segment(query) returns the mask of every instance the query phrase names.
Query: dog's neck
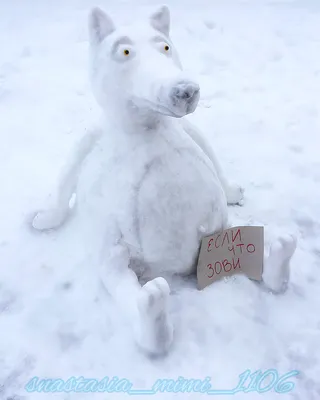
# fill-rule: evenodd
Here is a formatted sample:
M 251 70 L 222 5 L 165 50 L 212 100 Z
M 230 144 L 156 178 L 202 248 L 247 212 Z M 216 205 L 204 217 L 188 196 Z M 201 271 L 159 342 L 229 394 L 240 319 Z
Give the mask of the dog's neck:
M 124 133 L 130 134 L 134 134 L 146 132 L 151 131 L 156 132 L 164 128 L 169 126 L 172 118 L 166 116 L 156 112 L 134 106 L 132 103 L 121 109 L 121 112 L 119 112 L 119 108 L 110 106 L 112 107 L 104 110 L 106 118 L 115 126 L 119 129 Z

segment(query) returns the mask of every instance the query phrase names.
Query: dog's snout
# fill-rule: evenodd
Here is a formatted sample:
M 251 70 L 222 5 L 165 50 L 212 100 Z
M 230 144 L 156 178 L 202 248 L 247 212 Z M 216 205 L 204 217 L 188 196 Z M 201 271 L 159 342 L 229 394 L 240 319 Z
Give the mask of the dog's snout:
M 200 89 L 199 85 L 192 82 L 182 82 L 175 85 L 171 92 L 171 96 L 174 102 L 174 103 L 178 103 L 182 101 L 187 102 L 191 102 L 196 98 L 199 93 Z

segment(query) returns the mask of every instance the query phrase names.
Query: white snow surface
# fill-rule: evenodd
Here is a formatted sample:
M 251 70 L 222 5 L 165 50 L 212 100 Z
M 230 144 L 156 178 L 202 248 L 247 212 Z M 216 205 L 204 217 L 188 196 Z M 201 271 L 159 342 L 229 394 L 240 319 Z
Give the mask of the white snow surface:
M 291 280 L 287 293 L 276 297 L 244 278 L 235 278 L 214 284 L 203 291 L 197 291 L 194 280 L 187 281 L 175 290 L 171 298 L 171 310 L 176 328 L 174 347 L 166 358 L 149 359 L 136 348 L 125 323 L 100 281 L 98 272 L 91 262 L 94 256 L 86 238 L 96 234 L 77 228 L 76 213 L 68 225 L 56 232 L 40 233 L 31 230 L 28 225 L 34 211 L 43 208 L 55 193 L 59 174 L 75 143 L 97 120 L 99 111 L 92 95 L 87 73 L 88 56 L 87 15 L 91 7 L 99 5 L 117 19 L 142 17 L 159 4 L 153 0 L 120 1 L 58 0 L 0 0 L 0 199 L 0 399 L 47 399 L 51 394 L 26 392 L 24 386 L 33 376 L 65 379 L 74 376 L 101 379 L 105 376 L 117 376 L 129 379 L 137 389 L 150 388 L 157 378 L 203 378 L 209 375 L 215 389 L 233 389 L 242 371 L 275 368 L 281 375 L 295 369 L 300 371 L 293 391 L 285 394 L 251 392 L 213 398 L 315 400 L 320 398 L 320 213 L 319 209 L 320 181 L 320 2 L 316 0 L 277 1 L 257 0 L 228 0 L 168 1 L 172 16 L 172 37 L 186 70 L 197 75 L 201 86 L 201 101 L 191 120 L 202 130 L 213 146 L 228 177 L 245 187 L 245 206 L 229 207 L 232 224 L 264 224 L 272 238 L 279 233 L 293 232 L 298 236 L 298 248 L 291 262 Z M 129 399 L 129 394 L 77 393 L 56 393 L 54 397 L 64 399 Z M 149 398 L 201 398 L 197 393 L 160 394 Z

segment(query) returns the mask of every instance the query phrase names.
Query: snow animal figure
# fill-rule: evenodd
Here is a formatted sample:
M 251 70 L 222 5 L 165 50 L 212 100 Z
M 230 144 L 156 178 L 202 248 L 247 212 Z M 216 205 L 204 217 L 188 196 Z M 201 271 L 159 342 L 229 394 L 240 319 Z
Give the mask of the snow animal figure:
M 116 27 L 111 18 L 97 7 L 91 11 L 89 18 L 91 61 L 91 75 L 94 94 L 106 117 L 105 126 L 98 132 L 83 138 L 61 181 L 56 207 L 36 213 L 32 226 L 39 230 L 58 228 L 66 219 L 71 209 L 70 198 L 77 198 L 77 214 L 90 216 L 90 230 L 99 227 L 101 239 L 101 269 L 102 279 L 108 291 L 131 322 L 135 339 L 139 346 L 149 354 L 158 355 L 167 353 L 173 340 L 173 326 L 168 311 L 169 287 L 168 280 L 174 275 L 187 275 L 195 272 L 197 255 L 202 236 L 228 228 L 228 204 L 242 203 L 243 189 L 227 182 L 212 150 L 198 130 L 183 117 L 197 109 L 200 92 L 199 85 L 184 75 L 176 50 L 169 36 L 170 16 L 168 8 L 163 5 L 144 22 L 136 25 Z M 280 292 L 289 275 L 289 262 L 296 246 L 295 238 L 289 236 L 280 239 L 273 245 L 264 265 L 263 283 L 274 292 Z

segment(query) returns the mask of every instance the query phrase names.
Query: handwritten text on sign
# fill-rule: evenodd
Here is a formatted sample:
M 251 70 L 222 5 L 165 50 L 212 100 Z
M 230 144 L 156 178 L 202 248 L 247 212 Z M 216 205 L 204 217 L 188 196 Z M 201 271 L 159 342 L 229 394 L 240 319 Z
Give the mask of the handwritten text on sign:
M 202 239 L 201 247 L 198 261 L 197 272 L 198 288 L 202 289 L 223 277 L 233 275 L 239 273 L 243 273 L 252 279 L 260 281 L 262 279 L 264 248 L 264 234 L 263 227 L 257 226 L 243 226 L 241 227 L 234 227 L 213 235 L 207 236 Z

